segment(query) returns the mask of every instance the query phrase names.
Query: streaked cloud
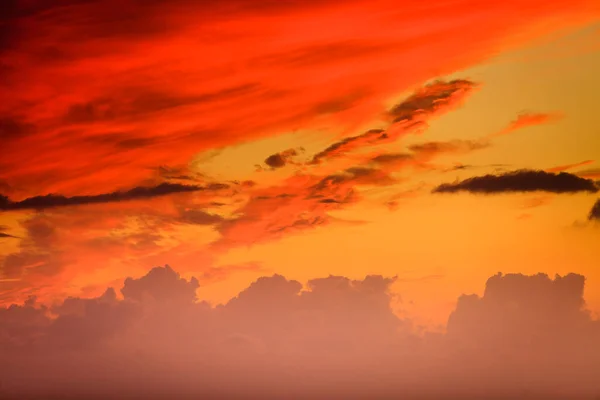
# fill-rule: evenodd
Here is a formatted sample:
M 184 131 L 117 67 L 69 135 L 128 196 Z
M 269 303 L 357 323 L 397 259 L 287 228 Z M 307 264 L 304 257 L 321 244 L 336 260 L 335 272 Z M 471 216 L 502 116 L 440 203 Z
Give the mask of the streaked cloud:
M 9 210 L 42 209 L 93 204 L 118 202 L 134 200 L 145 199 L 179 193 L 185 193 L 201 191 L 215 191 L 229 188 L 229 185 L 216 183 L 205 186 L 197 186 L 172 183 L 163 183 L 152 187 L 137 187 L 124 191 L 119 191 L 103 194 L 83 196 L 74 196 L 70 197 L 51 194 L 27 198 L 20 201 L 11 201 L 5 196 L 0 196 L 0 210 L 6 211 Z
M 510 122 L 510 124 L 503 130 L 499 132 L 495 133 L 491 135 L 492 137 L 496 136 L 500 136 L 510 134 L 518 130 L 530 127 L 549 123 L 557 121 L 564 117 L 561 113 L 556 112 L 552 113 L 535 113 L 525 112 L 518 115 L 517 118 Z

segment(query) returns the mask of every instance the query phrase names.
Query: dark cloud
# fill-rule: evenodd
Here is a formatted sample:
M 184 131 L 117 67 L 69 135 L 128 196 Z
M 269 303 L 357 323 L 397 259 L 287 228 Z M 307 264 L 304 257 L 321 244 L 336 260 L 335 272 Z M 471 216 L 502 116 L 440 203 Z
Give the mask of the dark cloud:
M 312 280 L 305 285 L 280 275 L 260 278 L 227 303 L 213 308 L 196 298 L 202 290 L 195 278 L 185 279 L 168 266 L 153 268 L 143 277 L 126 279 L 120 292 L 110 288 L 96 298 L 71 297 L 49 308 L 32 299 L 0 310 L 0 398 L 173 398 L 248 399 L 295 398 L 299 399 L 344 398 L 472 399 L 491 398 L 531 399 L 591 399 L 600 389 L 595 372 L 600 366 L 600 323 L 591 319 L 583 300 L 585 277 L 573 273 L 551 279 L 545 275 L 499 274 L 488 279 L 483 295 L 462 295 L 449 319 L 445 334 L 417 334 L 410 320 L 400 318 L 392 312 L 390 286 L 396 279 L 370 275 L 359 281 L 336 275 Z
M 17 237 L 6 232 L 7 231 L 10 229 L 6 226 L 0 225 L 0 238 L 17 238 Z
M 297 156 L 303 149 L 289 149 L 282 152 L 273 154 L 265 159 L 264 162 L 266 165 L 274 169 L 281 168 L 287 165 L 291 161 L 293 157 Z
M 590 221 L 594 221 L 595 220 L 600 221 L 600 199 L 596 201 L 589 213 L 588 218 Z
M 582 178 L 567 172 L 553 173 L 537 170 L 518 170 L 501 174 L 495 175 L 490 174 L 482 176 L 470 178 L 459 182 L 441 184 L 432 191 L 435 193 L 454 193 L 463 191 L 466 192 L 487 194 L 519 192 L 537 192 L 568 193 L 585 192 L 594 193 L 598 191 L 598 187 L 594 181 Z
M 255 90 L 258 86 L 254 84 L 245 84 L 216 91 L 187 96 L 143 90 L 132 88 L 127 89 L 111 98 L 100 98 L 84 103 L 74 104 L 68 109 L 63 118 L 63 122 L 75 124 L 88 123 L 102 121 L 108 121 L 125 118 L 138 118 L 153 113 L 193 104 L 205 103 L 228 99 L 234 96 L 238 96 Z
M 384 165 L 388 164 L 409 163 L 415 161 L 414 155 L 406 153 L 386 153 L 374 157 L 370 160 L 375 163 Z
M 312 164 L 317 164 L 325 159 L 338 156 L 365 146 L 369 146 L 396 141 L 399 136 L 422 125 L 422 119 L 453 106 L 462 100 L 466 94 L 477 85 L 469 80 L 453 80 L 448 82 L 444 81 L 437 81 L 416 91 L 409 97 L 388 111 L 388 115 L 392 118 L 392 123 L 400 125 L 386 130 L 382 129 L 372 129 L 360 135 L 345 138 L 331 145 L 322 151 L 314 155 L 311 161 Z
M 373 144 L 388 137 L 384 129 L 372 129 L 360 135 L 345 138 L 331 145 L 313 156 L 312 163 L 317 164 L 323 159 L 342 154 L 360 147 L 364 145 Z
M 284 157 L 279 153 L 277 153 L 270 156 L 265 159 L 265 164 L 273 168 L 280 168 L 286 165 L 286 161 Z
M 451 104 L 459 98 L 462 93 L 472 90 L 476 85 L 474 82 L 463 79 L 457 79 L 446 82 L 441 80 L 436 81 L 418 90 L 402 102 L 390 109 L 388 113 L 393 119 L 394 122 L 407 121 L 411 120 L 420 115 L 434 113 L 443 108 Z
M 35 132 L 36 128 L 35 125 L 26 122 L 19 118 L 15 117 L 0 117 L 0 144 L 1 142 L 26 136 Z
M 436 155 L 442 153 L 455 153 L 468 152 L 483 149 L 490 146 L 489 142 L 466 140 L 455 140 L 443 142 L 438 141 L 414 144 L 407 148 L 418 155 Z
M 152 187 L 138 187 L 125 191 L 120 191 L 103 194 L 84 196 L 77 196 L 69 197 L 51 194 L 42 196 L 37 196 L 14 202 L 9 200 L 6 196 L 0 196 L 0 210 L 6 210 L 41 209 L 82 205 L 108 203 L 151 198 L 161 196 L 179 193 L 185 193 L 212 190 L 220 190 L 228 188 L 228 185 L 224 184 L 215 183 L 204 186 L 186 185 L 174 183 L 163 183 Z

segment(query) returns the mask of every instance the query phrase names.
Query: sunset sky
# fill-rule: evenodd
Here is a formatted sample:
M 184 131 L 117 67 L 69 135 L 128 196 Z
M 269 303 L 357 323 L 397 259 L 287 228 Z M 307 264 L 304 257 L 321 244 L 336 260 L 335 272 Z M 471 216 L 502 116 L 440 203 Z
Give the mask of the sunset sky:
M 69 296 L 94 296 L 132 276 L 142 276 L 154 266 L 169 264 L 185 276 L 200 278 L 198 297 L 214 304 L 226 302 L 258 277 L 277 273 L 302 282 L 332 274 L 359 280 L 370 273 L 398 277 L 392 289 L 402 295 L 394 308 L 430 327 L 443 326 L 460 293 L 481 293 L 486 278 L 498 272 L 564 274 L 572 271 L 587 276 L 586 299 L 590 310 L 600 311 L 599 231 L 591 216 L 600 177 L 600 119 L 596 98 L 600 88 L 600 4 L 593 0 L 461 1 L 425 3 L 384 1 L 264 2 L 119 1 L 68 1 L 58 4 L 17 1 L 1 24 L 0 181 L 0 236 L 0 303 L 21 303 L 31 294 L 48 305 Z M 517 191 L 491 181 L 491 190 L 433 193 L 436 186 L 488 174 L 509 173 L 523 169 L 545 171 L 552 176 L 515 177 L 524 181 Z M 563 171 L 581 179 L 570 186 L 555 175 Z
M 228 380 L 246 385 L 240 398 L 264 398 L 266 387 L 285 393 L 302 376 L 304 394 L 332 395 L 339 389 L 392 394 L 406 382 L 428 389 L 433 375 L 440 391 L 478 389 L 488 382 L 496 390 L 540 390 L 549 393 L 600 393 L 592 372 L 600 369 L 600 185 L 600 3 L 596 0 L 434 0 L 426 2 L 395 0 L 61 0 L 5 0 L 0 18 L 0 397 L 26 390 L 45 395 L 51 386 L 62 400 L 106 388 L 154 394 L 163 379 L 189 395 L 199 370 L 209 386 L 198 386 L 207 393 Z M 85 380 L 116 365 L 112 385 Z

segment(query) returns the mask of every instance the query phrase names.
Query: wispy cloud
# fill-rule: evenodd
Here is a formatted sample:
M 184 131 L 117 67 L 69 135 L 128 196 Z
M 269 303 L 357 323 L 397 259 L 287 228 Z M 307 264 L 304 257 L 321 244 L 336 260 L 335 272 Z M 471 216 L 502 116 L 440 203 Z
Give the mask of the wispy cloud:
M 103 194 L 84 196 L 74 196 L 70 197 L 66 196 L 50 194 L 42 196 L 35 196 L 19 201 L 11 201 L 5 196 L 0 196 L 0 210 L 46 209 L 49 208 L 95 204 L 107 203 L 145 199 L 179 193 L 185 193 L 203 191 L 215 191 L 230 188 L 225 184 L 212 184 L 205 186 L 197 186 L 172 183 L 163 183 L 152 187 L 137 187 L 124 191 L 120 191 Z
M 506 128 L 499 132 L 490 135 L 490 137 L 503 136 L 525 128 L 549 123 L 557 121 L 564 117 L 562 113 L 555 112 L 551 113 L 529 112 L 525 112 L 518 115 Z
M 587 165 L 592 164 L 596 161 L 593 160 L 587 160 L 576 163 L 563 165 L 562 165 L 546 169 L 547 172 L 561 172 L 576 168 Z M 575 173 L 581 177 L 580 173 Z

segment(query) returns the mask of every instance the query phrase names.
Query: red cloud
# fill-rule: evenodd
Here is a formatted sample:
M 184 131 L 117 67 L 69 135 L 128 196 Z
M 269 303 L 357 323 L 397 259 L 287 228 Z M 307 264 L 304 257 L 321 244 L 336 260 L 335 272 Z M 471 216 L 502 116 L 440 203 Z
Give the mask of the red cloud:
M 136 0 L 72 1 L 56 5 L 12 0 L 10 11 L 3 16 L 2 27 L 7 39 L 1 43 L 0 129 L 1 135 L 0 180 L 10 185 L 16 200 L 41 194 L 92 195 L 137 186 L 148 177 L 148 169 L 164 165 L 183 165 L 201 151 L 291 130 L 297 127 L 314 128 L 338 124 L 348 127 L 370 120 L 389 97 L 437 74 L 443 74 L 485 59 L 501 48 L 520 44 L 505 38 L 544 19 L 559 16 L 562 24 L 579 23 L 582 17 L 591 18 L 599 12 L 585 0 L 516 0 L 497 2 L 474 0 L 435 3 L 425 9 L 413 2 L 378 1 L 276 2 L 269 1 L 193 2 L 185 0 L 140 2 Z
M 588 165 L 594 163 L 594 160 L 587 160 L 578 163 L 562 165 L 550 168 L 545 171 L 550 172 L 561 172 L 565 171 L 582 166 Z
M 514 120 L 509 124 L 507 128 L 490 136 L 497 136 L 509 134 L 515 131 L 532 126 L 540 125 L 550 123 L 563 118 L 563 115 L 560 113 L 522 113 Z

